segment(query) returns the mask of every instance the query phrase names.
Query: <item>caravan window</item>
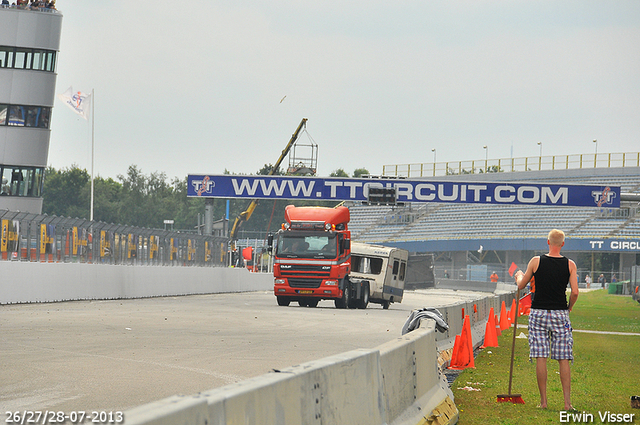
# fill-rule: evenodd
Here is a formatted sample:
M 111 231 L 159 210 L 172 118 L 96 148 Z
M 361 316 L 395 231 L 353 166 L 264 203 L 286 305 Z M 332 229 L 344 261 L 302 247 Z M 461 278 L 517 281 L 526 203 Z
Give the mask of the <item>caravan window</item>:
M 393 266 L 393 275 L 397 275 L 399 270 L 399 266 L 400 264 L 398 260 L 395 260 Z
M 405 281 L 405 276 L 406 264 L 407 263 L 403 262 L 400 265 L 400 269 L 399 280 L 403 281 L 404 279 Z
M 379 258 L 365 257 L 356 255 L 352 255 L 351 261 L 352 265 L 352 269 L 354 272 L 379 275 L 382 271 L 383 259 Z

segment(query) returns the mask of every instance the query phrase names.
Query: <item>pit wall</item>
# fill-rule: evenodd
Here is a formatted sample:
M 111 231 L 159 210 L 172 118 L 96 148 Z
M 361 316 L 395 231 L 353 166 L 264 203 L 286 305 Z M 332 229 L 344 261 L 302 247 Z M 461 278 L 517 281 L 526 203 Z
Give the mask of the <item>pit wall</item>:
M 148 297 L 272 290 L 273 286 L 273 278 L 272 274 L 251 273 L 246 269 L 215 267 L 174 267 L 152 266 L 100 265 L 69 263 L 31 263 L 0 261 L 0 304 L 67 301 L 72 300 L 141 298 Z
M 244 424 L 267 425 L 294 425 L 321 424 L 354 425 L 358 424 L 381 425 L 454 424 L 458 422 L 459 413 L 441 368 L 443 353 L 453 346 L 452 340 L 462 332 L 463 314 L 469 314 L 474 348 L 481 345 L 490 308 L 498 315 L 503 301 L 508 309 L 514 297 L 513 285 L 498 285 L 493 292 L 479 295 L 476 300 L 439 308 L 450 328 L 446 333 L 436 332 L 434 320 L 422 320 L 420 328 L 373 349 L 360 349 L 272 372 L 250 379 L 190 396 L 174 396 L 125 411 L 125 424 L 132 425 L 196 424 L 211 425 Z M 475 290 L 474 282 L 466 282 L 466 287 L 457 289 Z

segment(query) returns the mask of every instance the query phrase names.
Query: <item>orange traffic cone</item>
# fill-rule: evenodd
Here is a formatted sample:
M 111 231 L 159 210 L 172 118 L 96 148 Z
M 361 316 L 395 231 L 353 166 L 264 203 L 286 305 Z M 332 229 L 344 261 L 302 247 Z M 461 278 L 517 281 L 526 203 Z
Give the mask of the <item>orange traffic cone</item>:
M 506 306 L 504 301 L 502 301 L 502 303 L 500 315 L 500 327 L 502 331 L 510 327 L 509 322 L 507 318 Z
M 494 322 L 496 329 L 496 334 L 497 336 L 501 336 L 501 334 L 502 334 L 500 325 L 499 320 L 497 315 L 495 315 L 494 318 Z
M 516 309 L 516 302 L 515 297 L 512 301 L 511 309 L 509 311 L 509 322 L 512 323 L 513 323 L 515 319 Z
M 499 347 L 497 338 L 495 321 L 494 317 L 493 307 L 490 310 L 489 318 L 487 322 L 485 334 L 484 338 L 484 342 L 481 348 L 490 347 Z
M 456 335 L 455 338 L 454 345 L 450 362 L 450 367 L 449 365 L 448 369 L 455 369 L 454 365 L 458 365 L 458 360 L 460 348 L 460 335 Z
M 467 315 L 464 320 L 463 328 L 460 337 L 456 337 L 456 341 L 454 344 L 454 348 L 453 352 L 458 356 L 454 359 L 453 355 L 449 369 L 460 370 L 471 367 L 471 368 L 475 368 L 474 361 L 472 336 L 471 333 L 469 316 Z M 456 344 L 458 347 L 457 353 L 456 352 Z

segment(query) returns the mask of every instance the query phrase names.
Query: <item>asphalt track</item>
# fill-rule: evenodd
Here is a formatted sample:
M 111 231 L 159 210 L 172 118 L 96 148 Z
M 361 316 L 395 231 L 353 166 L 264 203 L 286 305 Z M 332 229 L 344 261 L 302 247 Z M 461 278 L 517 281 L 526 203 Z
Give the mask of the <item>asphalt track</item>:
M 120 411 L 177 394 L 193 394 L 286 367 L 359 348 L 372 348 L 400 336 L 402 326 L 412 309 L 429 306 L 438 307 L 485 297 L 486 293 L 440 290 L 405 292 L 404 301 L 385 310 L 373 303 L 365 310 L 337 310 L 331 301 L 321 301 L 316 309 L 296 306 L 278 307 L 272 292 L 261 292 L 138 299 L 132 300 L 86 301 L 40 304 L 0 305 L 0 414 L 9 411 Z

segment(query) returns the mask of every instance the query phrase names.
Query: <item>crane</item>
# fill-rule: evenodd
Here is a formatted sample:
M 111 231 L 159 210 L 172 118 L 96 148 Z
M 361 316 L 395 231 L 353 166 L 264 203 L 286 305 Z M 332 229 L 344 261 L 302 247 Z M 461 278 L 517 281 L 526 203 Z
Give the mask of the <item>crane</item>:
M 236 217 L 234 224 L 229 234 L 230 244 L 230 249 L 232 252 L 235 248 L 235 243 L 239 229 L 243 223 L 249 220 L 258 204 L 258 199 L 253 199 L 245 211 L 244 211 Z M 278 169 L 282 162 L 289 152 L 291 148 L 298 138 L 301 131 L 306 126 L 307 118 L 303 118 L 299 125 L 293 134 L 290 140 L 271 170 L 268 175 L 273 175 Z

